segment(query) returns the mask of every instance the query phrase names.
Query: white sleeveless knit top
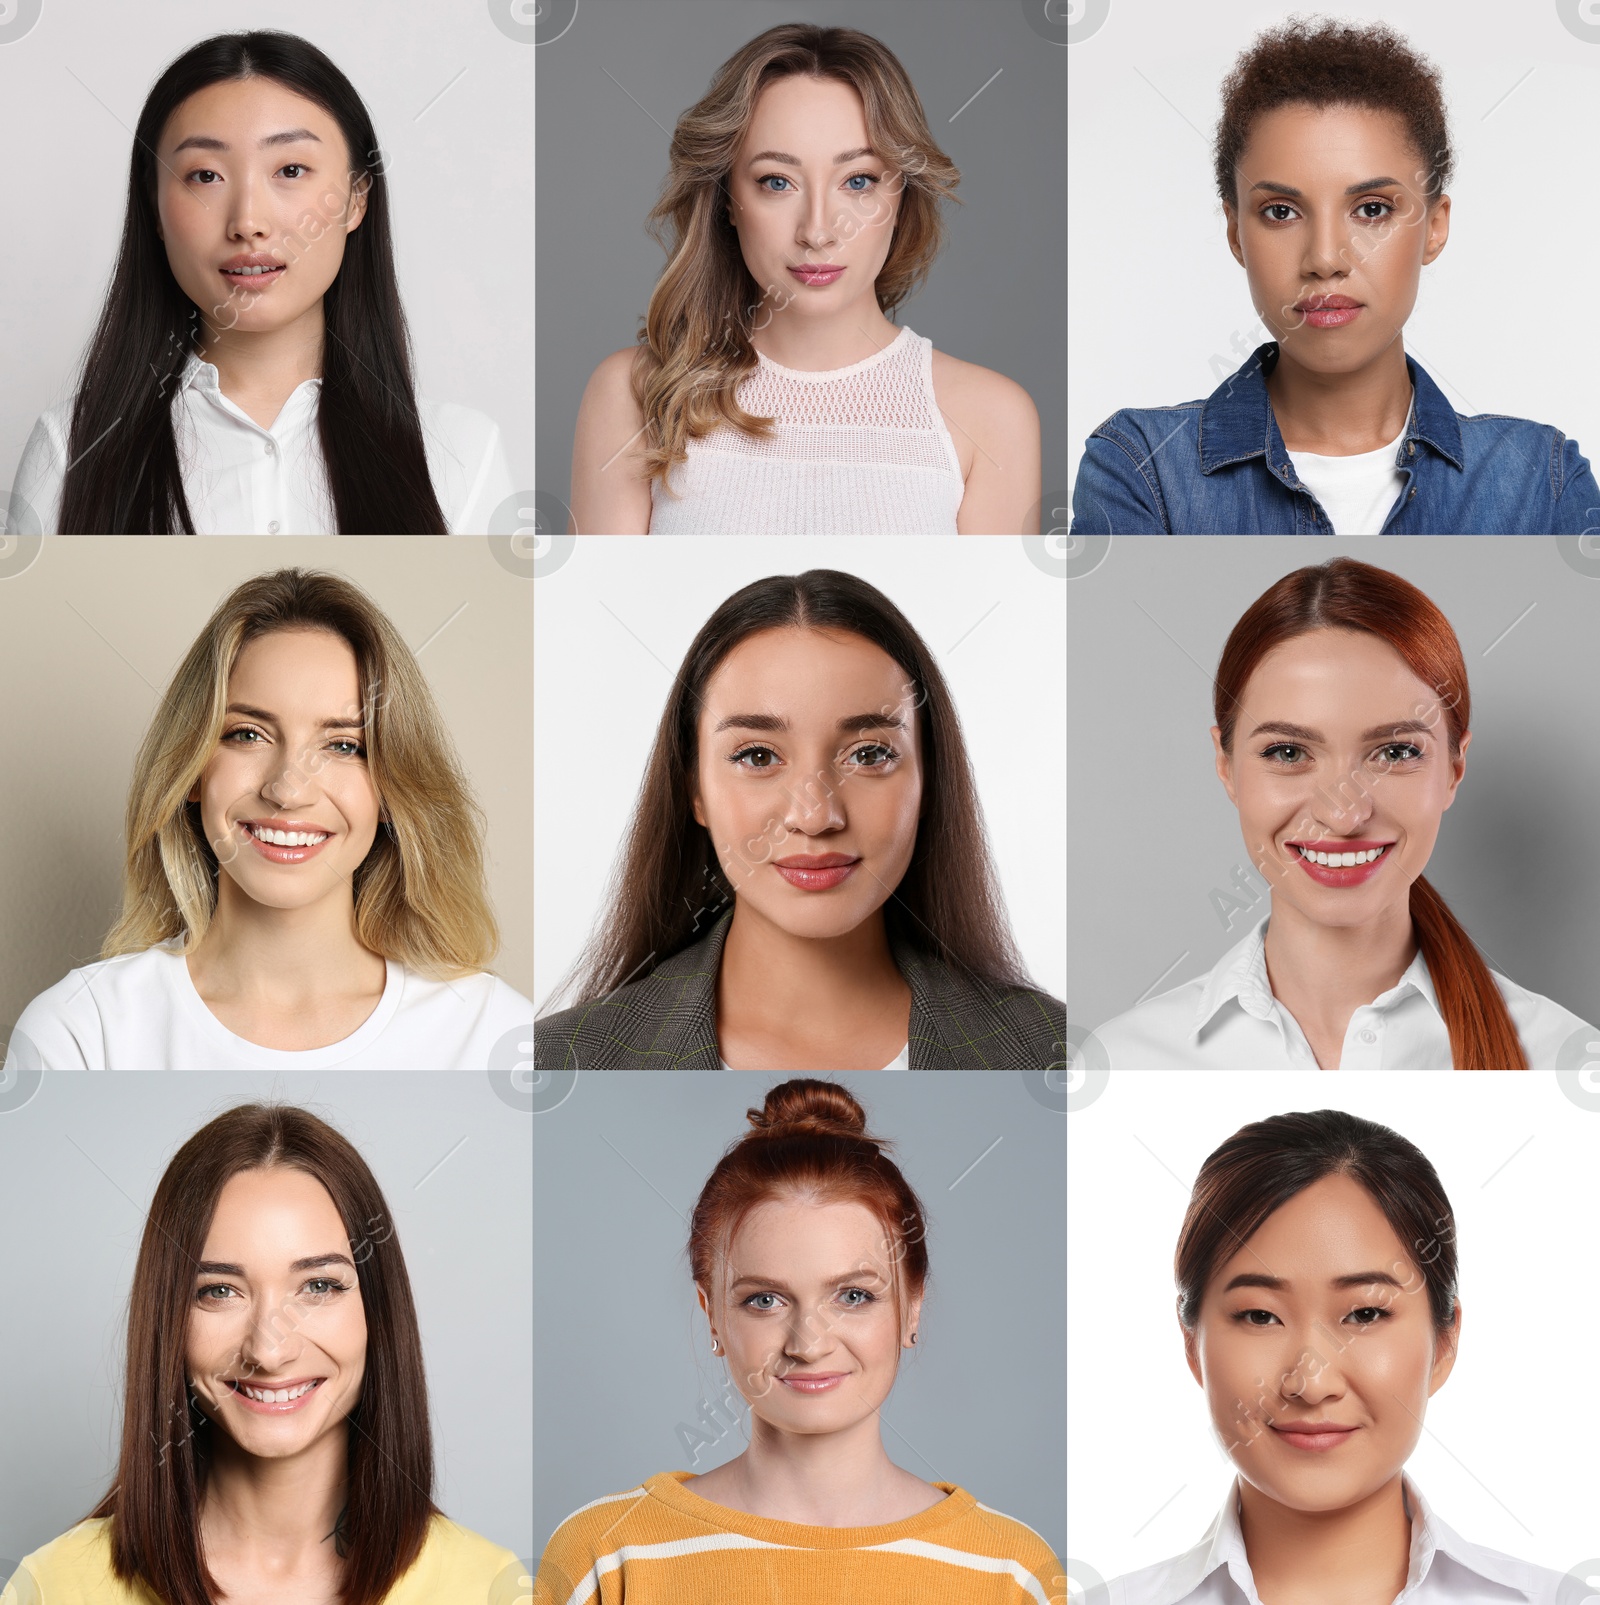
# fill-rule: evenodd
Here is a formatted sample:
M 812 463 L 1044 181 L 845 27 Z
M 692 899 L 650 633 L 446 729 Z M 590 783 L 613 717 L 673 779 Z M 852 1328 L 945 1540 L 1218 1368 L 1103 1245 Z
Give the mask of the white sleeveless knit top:
M 759 367 L 740 383 L 736 398 L 746 411 L 776 420 L 772 438 L 754 439 L 725 423 L 687 445 L 687 460 L 671 472 L 672 496 L 653 480 L 650 534 L 954 534 L 964 486 L 956 449 L 936 404 L 932 381 L 932 342 L 905 327 L 876 354 L 842 368 L 809 373 L 784 367 L 758 353 Z

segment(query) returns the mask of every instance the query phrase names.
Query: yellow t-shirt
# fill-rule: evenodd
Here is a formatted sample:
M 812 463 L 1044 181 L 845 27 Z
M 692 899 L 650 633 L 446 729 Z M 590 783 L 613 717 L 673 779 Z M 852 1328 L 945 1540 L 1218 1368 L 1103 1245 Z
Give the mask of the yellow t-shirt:
M 640 1487 L 595 1501 L 569 1516 L 551 1538 L 539 1566 L 533 1596 L 540 1605 L 813 1605 L 1066 1605 L 1065 1571 L 1045 1541 L 1027 1525 L 986 1507 L 959 1486 L 936 1482 L 947 1498 L 903 1522 L 873 1527 L 829 1528 L 771 1520 L 716 1505 L 682 1486 L 692 1473 L 679 1471 L 653 1475 Z
M 531 1593 L 531 1579 L 515 1554 L 436 1514 L 417 1560 L 386 1594 L 384 1605 L 526 1605 Z M 161 1605 L 156 1596 L 141 1582 L 131 1586 L 116 1579 L 111 1570 L 110 1518 L 88 1519 L 27 1556 L 0 1596 L 0 1605 Z

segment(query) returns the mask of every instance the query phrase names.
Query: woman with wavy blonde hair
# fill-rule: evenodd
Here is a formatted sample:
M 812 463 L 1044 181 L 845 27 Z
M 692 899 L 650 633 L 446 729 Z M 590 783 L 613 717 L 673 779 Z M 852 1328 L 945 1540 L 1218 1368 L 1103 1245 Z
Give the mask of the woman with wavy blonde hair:
M 750 41 L 719 68 L 705 96 L 679 118 L 671 143 L 669 173 L 649 225 L 668 255 L 637 344 L 606 357 L 588 383 L 576 425 L 571 533 L 1036 533 L 1041 484 L 1038 412 L 1023 387 L 995 372 L 949 356 L 889 317 L 926 276 L 943 240 L 940 202 L 953 198 L 960 173 L 935 142 L 906 69 L 881 41 L 855 30 L 794 23 L 772 28 Z
M 335 574 L 291 568 L 247 579 L 219 604 L 174 675 L 141 746 L 128 799 L 122 912 L 104 942 L 100 962 L 75 970 L 28 1005 L 15 1030 L 7 1067 L 135 1069 L 270 1068 L 481 1069 L 513 1064 L 532 1003 L 485 969 L 499 941 L 484 885 L 482 822 L 425 679 L 399 632 L 362 590 Z

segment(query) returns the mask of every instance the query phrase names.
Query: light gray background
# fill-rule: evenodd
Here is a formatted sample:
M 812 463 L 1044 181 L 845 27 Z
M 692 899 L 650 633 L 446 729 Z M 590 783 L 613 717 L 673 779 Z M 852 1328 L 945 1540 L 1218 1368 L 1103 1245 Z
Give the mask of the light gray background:
M 1260 594 L 1288 572 L 1344 554 L 1386 568 L 1418 586 L 1442 609 L 1458 636 L 1467 665 L 1474 738 L 1456 801 L 1444 816 L 1426 875 L 1495 969 L 1590 1021 L 1600 1019 L 1600 864 L 1592 849 L 1600 760 L 1591 644 L 1600 625 L 1600 558 L 1577 572 L 1554 537 L 1395 537 L 1382 539 L 1243 536 L 1179 542 L 1161 537 L 1117 537 L 1096 569 L 1069 580 L 1069 938 L 1073 1024 L 1091 1031 L 1140 1001 L 1204 973 L 1270 909 L 1269 895 L 1246 850 L 1236 811 L 1214 773 L 1212 679 L 1229 631 Z M 1209 895 L 1248 896 L 1233 884 L 1238 869 L 1260 901 L 1225 924 Z
M 129 7 L 106 0 L 45 0 L 33 29 L 0 47 L 0 142 L 29 158 L 8 162 L 5 180 L 7 247 L 0 255 L 0 489 L 8 489 L 29 433 L 42 411 L 71 394 L 71 379 L 98 316 L 122 229 L 132 132 L 151 84 L 179 53 L 215 33 L 267 27 L 297 33 L 331 56 L 366 103 L 384 153 L 401 296 L 414 344 L 419 394 L 480 409 L 500 424 L 515 483 L 534 484 L 532 140 L 534 48 L 495 26 L 495 10 L 509 14 L 512 0 L 258 0 L 219 6 L 196 0 Z
M 431 540 L 413 537 L 234 537 L 209 541 L 113 536 L 44 538 L 26 567 L 27 548 L 14 546 L 11 565 L 0 564 L 0 687 L 0 750 L 5 754 L 6 784 L 0 791 L 0 1029 L 8 1032 L 30 999 L 77 967 L 93 962 L 121 907 L 125 807 L 135 754 L 167 684 L 218 602 L 247 577 L 293 565 L 333 572 L 359 585 L 385 612 L 417 657 L 486 822 L 486 877 L 503 942 L 493 970 L 525 996 L 532 989 L 531 850 L 527 828 L 532 706 L 530 578 L 504 566 L 488 536 Z
M 130 1073 L 110 1077 L 48 1072 L 27 1102 L 15 1082 L 0 1091 L 0 1273 L 5 1288 L 3 1412 L 7 1452 L 0 1458 L 0 1552 L 13 1562 L 66 1531 L 100 1500 L 115 1476 L 120 1439 L 129 1292 L 148 1206 L 171 1157 L 200 1126 L 243 1101 L 272 1100 L 297 1104 L 336 1128 L 359 1150 L 384 1192 L 405 1257 L 423 1338 L 436 1461 L 435 1500 L 451 1519 L 531 1559 L 531 1244 L 529 1111 L 506 1102 L 487 1075 L 355 1073 Z
M 758 578 L 827 566 L 854 574 L 881 589 L 925 639 L 947 681 L 963 729 L 1012 930 L 1035 982 L 1056 997 L 1065 996 L 1064 580 L 1032 562 L 1023 538 L 681 537 L 570 537 L 566 561 L 535 580 L 535 1005 L 540 1006 L 576 956 L 602 911 L 602 895 L 627 829 L 657 726 L 676 673 L 694 636 L 724 599 Z
M 750 1129 L 745 1117 L 785 1075 L 575 1071 L 546 1081 L 566 1099 L 535 1116 L 536 1453 L 534 1530 L 539 1549 L 576 1508 L 666 1470 L 709 1471 L 748 1446 L 748 1408 L 727 1379 L 726 1362 L 713 1356 L 687 1264 L 688 1219 L 701 1188 L 728 1145 Z M 1050 1110 L 1030 1095 L 1026 1075 L 1001 1072 L 924 1078 L 842 1073 L 827 1077 L 848 1087 L 866 1109 L 868 1132 L 895 1141 L 894 1158 L 925 1206 L 931 1274 L 916 1349 L 904 1353 L 897 1382 L 880 1414 L 889 1458 L 923 1479 L 959 1484 L 983 1503 L 1031 1526 L 1064 1557 L 1065 1437 L 1065 1110 Z M 680 1425 L 702 1432 L 701 1404 L 715 1404 L 729 1431 L 694 1463 L 679 1436 Z
M 1068 446 L 1073 480 L 1089 434 L 1119 408 L 1170 405 L 1207 397 L 1270 335 L 1251 303 L 1246 275 L 1227 247 L 1225 214 L 1215 189 L 1211 140 L 1221 107 L 1220 84 L 1260 29 L 1282 25 L 1294 11 L 1390 23 L 1441 70 L 1456 159 L 1449 244 L 1422 274 L 1417 302 L 1403 333 L 1405 345 L 1459 412 L 1519 415 L 1559 428 L 1600 462 L 1600 394 L 1589 380 L 1597 347 L 1594 324 L 1573 299 L 1571 286 L 1600 252 L 1600 211 L 1572 203 L 1586 185 L 1600 98 L 1600 17 L 1584 43 L 1560 23 L 1557 0 L 1509 7 L 1494 0 L 1389 0 L 1379 6 L 1262 4 L 1259 0 L 1214 0 L 1201 7 L 1174 0 L 1072 0 L 1074 12 L 1104 14 L 1100 28 L 1070 50 L 1071 117 L 1068 166 L 1072 209 Z
M 1173 1256 L 1193 1182 L 1206 1156 L 1246 1123 L 1293 1110 L 1342 1109 L 1389 1126 L 1420 1148 L 1437 1169 L 1457 1219 L 1462 1324 L 1457 1365 L 1428 1405 L 1425 1427 L 1406 1469 L 1441 1519 L 1468 1540 L 1562 1572 L 1599 1553 L 1590 1452 L 1600 1413 L 1591 1391 L 1567 1388 L 1572 1333 L 1593 1331 L 1600 1318 L 1600 1287 L 1589 1263 L 1573 1261 L 1572 1227 L 1591 1217 L 1592 1179 L 1600 1152 L 1600 1085 L 1569 1098 L 1551 1072 L 1330 1077 L 1317 1071 L 1247 1072 L 1112 1072 L 1101 1095 L 1069 1118 L 1069 1393 L 1072 1411 L 1068 1458 L 1074 1556 L 1105 1580 L 1182 1553 L 1200 1540 L 1220 1508 L 1235 1469 L 1211 1427 L 1204 1394 L 1187 1368 L 1174 1303 Z M 1074 1584 L 1087 1588 L 1087 1577 L 1067 1563 Z
M 1021 0 L 625 0 L 583 0 L 567 32 L 539 49 L 538 182 L 540 333 L 538 364 L 540 490 L 569 503 L 573 434 L 582 390 L 602 357 L 632 344 L 666 257 L 644 229 L 668 167 L 668 145 L 677 118 L 706 92 L 716 69 L 749 39 L 782 22 L 853 27 L 877 37 L 900 58 L 923 104 L 931 133 L 961 171 L 960 204 L 946 206 L 947 242 L 920 291 L 902 303 L 894 317 L 949 355 L 1002 372 L 1028 390 L 1040 413 L 1045 495 L 1065 490 L 1066 358 L 1065 290 L 1066 202 L 1060 155 L 1066 140 L 1066 51 L 1030 28 Z

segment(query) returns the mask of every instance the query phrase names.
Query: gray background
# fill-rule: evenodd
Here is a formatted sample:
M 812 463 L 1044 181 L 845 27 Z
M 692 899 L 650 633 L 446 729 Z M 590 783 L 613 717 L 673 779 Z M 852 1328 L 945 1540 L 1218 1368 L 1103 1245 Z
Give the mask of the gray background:
M 355 1073 L 129 1073 L 106 1077 L 47 1071 L 31 1096 L 15 1082 L 0 1085 L 0 1278 L 4 1286 L 3 1453 L 0 1457 L 0 1553 L 13 1561 L 63 1533 L 99 1501 L 115 1476 L 120 1438 L 128 1296 L 148 1205 L 171 1156 L 199 1127 L 241 1102 L 272 1099 L 302 1106 L 340 1131 L 359 1150 L 384 1192 L 406 1260 L 423 1339 L 435 1449 L 435 1500 L 451 1519 L 531 1560 L 530 1173 L 529 1112 L 508 1102 L 487 1075 Z
M 1474 737 L 1457 800 L 1444 816 L 1426 875 L 1496 970 L 1592 1022 L 1600 1019 L 1600 865 L 1592 848 L 1600 772 L 1592 645 L 1600 628 L 1600 558 L 1582 560 L 1575 539 L 1482 536 L 1301 539 L 1245 536 L 1189 541 L 1117 536 L 1096 568 L 1068 580 L 1068 950 L 1072 1023 L 1091 1031 L 1140 1001 L 1204 973 L 1270 909 L 1267 891 L 1246 850 L 1235 809 L 1215 774 L 1211 741 L 1213 674 L 1228 634 L 1247 607 L 1278 578 L 1344 554 L 1389 569 L 1417 585 L 1442 609 L 1458 636 L 1467 665 Z M 1209 898 L 1213 890 L 1244 898 L 1232 879 L 1239 868 L 1260 901 L 1226 925 Z
M 700 1190 L 727 1146 L 750 1129 L 744 1117 L 785 1075 L 576 1071 L 547 1081 L 546 1099 L 535 1120 L 536 1402 L 535 1537 L 541 1550 L 556 1527 L 578 1507 L 667 1470 L 709 1471 L 747 1447 L 748 1409 L 727 1380 L 726 1361 L 714 1358 L 687 1267 L 687 1221 Z M 1032 1527 L 1065 1556 L 1065 1115 L 1034 1101 L 1024 1074 L 979 1073 L 924 1077 L 840 1073 L 827 1077 L 848 1087 L 865 1107 L 869 1132 L 895 1141 L 894 1157 L 926 1208 L 931 1269 L 917 1348 L 904 1353 L 897 1383 L 881 1411 L 885 1449 L 893 1461 L 926 1480 L 959 1484 L 985 1504 Z M 702 1401 L 738 1423 L 694 1462 L 678 1437 L 679 1424 L 697 1427 Z
M 0 793 L 0 1031 L 8 1032 L 30 999 L 75 968 L 93 962 L 121 907 L 125 807 L 135 754 L 167 683 L 218 602 L 247 577 L 294 565 L 333 572 L 360 586 L 383 610 L 417 656 L 470 785 L 486 817 L 486 877 L 503 944 L 491 968 L 525 996 L 532 991 L 531 850 L 527 828 L 532 712 L 531 581 L 499 560 L 505 553 L 485 536 L 431 540 L 408 537 L 239 537 L 202 541 L 113 536 L 44 538 L 31 557 L 20 544 L 0 566 L 0 685 L 10 689 L 0 706 L 0 750 L 6 754 L 6 785 Z
M 37 22 L 18 38 L 0 39 L 0 144 L 32 155 L 6 164 L 6 248 L 0 255 L 0 491 L 8 491 L 27 437 L 40 413 L 72 392 L 70 381 L 100 309 L 121 234 L 133 129 L 151 84 L 181 51 L 216 33 L 270 27 L 299 34 L 323 50 L 349 78 L 373 117 L 389 182 L 397 274 L 415 351 L 418 394 L 480 409 L 500 424 L 514 481 L 528 488 L 534 472 L 532 219 L 533 63 L 532 26 L 510 21 L 513 0 L 241 0 L 223 7 L 201 0 L 129 6 L 106 0 L 44 0 Z
M 704 94 L 716 69 L 750 38 L 785 21 L 854 27 L 877 37 L 900 58 L 923 104 L 932 135 L 961 171 L 960 204 L 946 207 L 947 241 L 920 291 L 901 304 L 894 317 L 951 356 L 997 370 L 1027 388 L 1041 415 L 1044 493 L 1064 490 L 1066 467 L 1066 198 L 1061 156 L 1066 140 L 1066 50 L 1030 28 L 1021 0 L 609 0 L 582 0 L 570 28 L 539 51 L 537 192 L 540 334 L 537 363 L 539 490 L 569 502 L 573 432 L 583 388 L 602 357 L 632 344 L 665 258 L 644 227 L 667 171 L 668 144 L 677 117 Z M 961 110 L 998 68 L 1003 74 Z

